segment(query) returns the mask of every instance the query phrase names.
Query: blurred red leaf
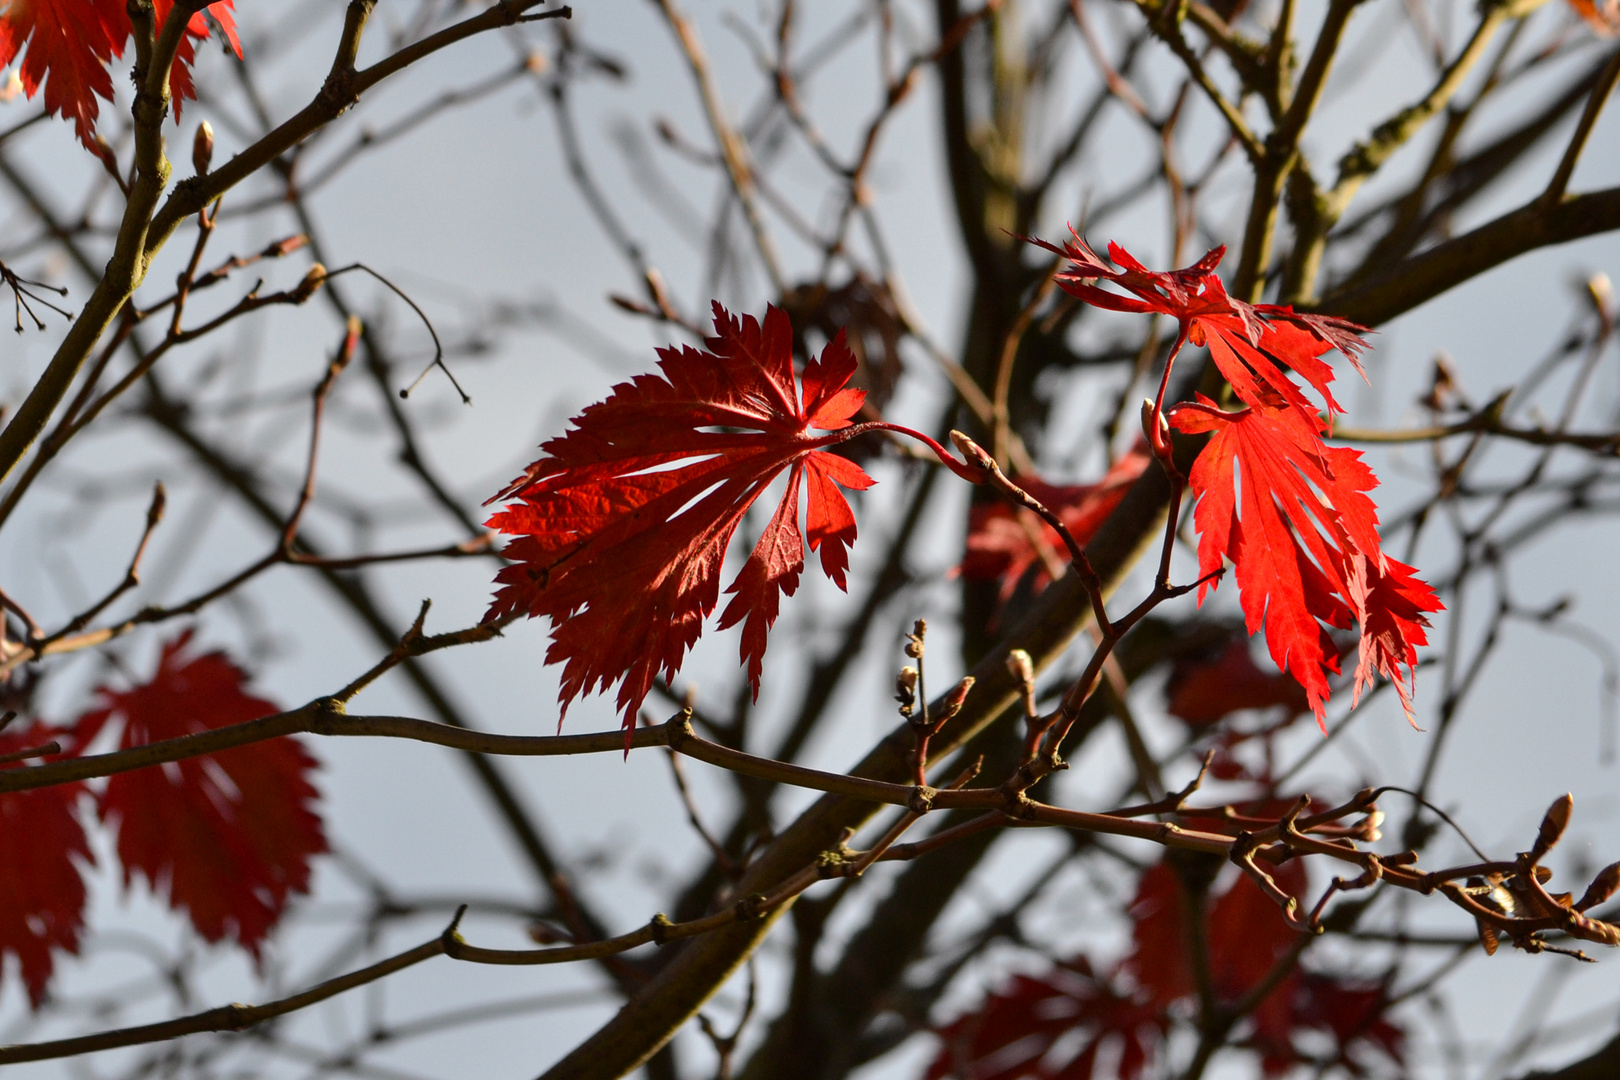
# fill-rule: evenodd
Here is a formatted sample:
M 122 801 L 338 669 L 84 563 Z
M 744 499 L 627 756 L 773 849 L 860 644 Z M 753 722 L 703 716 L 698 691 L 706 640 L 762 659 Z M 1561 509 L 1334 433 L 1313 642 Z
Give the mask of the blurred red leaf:
M 257 959 L 265 936 L 280 918 L 290 894 L 308 891 L 311 859 L 328 849 L 314 805 L 319 795 L 308 778 L 318 764 L 296 739 L 283 738 L 112 776 L 100 800 L 102 818 L 117 829 L 117 849 L 126 886 L 139 874 L 176 909 L 185 909 L 198 932 L 211 943 L 232 937 Z M 119 746 L 128 748 L 249 721 L 278 711 L 276 704 L 246 693 L 246 675 L 219 652 L 188 656 L 189 631 L 164 646 L 159 668 L 150 682 L 125 691 L 99 690 L 102 707 L 80 718 L 80 731 L 87 742 L 107 723 L 122 724 Z
M 1403 1064 L 1406 1038 L 1404 1029 L 1388 1017 L 1390 1002 L 1388 979 L 1372 981 L 1341 978 L 1307 971 L 1300 980 L 1295 997 L 1294 1023 L 1298 1027 L 1324 1031 L 1334 1039 L 1337 1063 L 1356 1076 L 1367 1075 L 1366 1051 L 1373 1050 L 1397 1064 Z
M 1120 1055 L 1116 1074 L 1123 1080 L 1136 1080 L 1153 1063 L 1176 1017 L 1196 1014 L 1187 890 L 1177 869 L 1162 861 L 1143 873 L 1131 910 L 1134 948 L 1111 975 L 1097 975 L 1084 955 L 1060 964 L 1043 976 L 1015 975 L 977 1008 L 936 1030 L 943 1043 L 924 1080 L 1092 1080 L 1099 1054 L 1111 1046 Z M 1336 1063 L 1361 1076 L 1370 1051 L 1401 1064 L 1405 1039 L 1403 1028 L 1389 1018 L 1388 982 L 1350 979 L 1287 965 L 1289 954 L 1303 939 L 1289 927 L 1276 903 L 1247 875 L 1206 901 L 1200 913 L 1210 988 L 1220 1006 L 1232 1007 L 1272 976 L 1281 976 L 1246 1018 L 1242 1044 L 1259 1054 L 1265 1075 L 1277 1078 L 1301 1062 L 1320 1064 L 1321 1055 L 1302 1052 L 1294 1042 L 1300 1033 L 1319 1032 L 1333 1039 Z M 1294 860 L 1270 869 L 1275 882 L 1288 894 L 1303 898 L 1307 885 L 1303 861 Z M 1261 817 L 1283 813 L 1284 802 L 1275 800 L 1245 810 Z
M 1212 899 L 1202 916 L 1212 992 L 1229 1006 L 1257 987 L 1297 942 L 1300 935 L 1289 927 L 1277 905 L 1247 875 L 1239 875 L 1226 890 Z M 1123 965 L 1158 1006 L 1165 1007 L 1194 993 L 1197 985 L 1191 961 L 1187 891 L 1174 868 L 1162 861 L 1143 873 L 1132 909 L 1134 950 Z M 1289 999 L 1297 973 L 1290 973 L 1267 995 L 1253 1013 L 1257 1037 L 1286 1040 L 1289 1029 Z M 1302 897 L 1306 884 L 1304 862 L 1295 860 L 1274 869 L 1272 877 L 1289 894 Z
M 1238 710 L 1285 707 L 1291 717 L 1309 709 L 1304 690 L 1296 680 L 1285 672 L 1265 673 L 1254 663 L 1247 640 L 1237 637 L 1230 641 L 1217 658 L 1199 657 L 1181 659 L 1175 664 L 1166 686 L 1167 709 L 1171 714 L 1194 726 L 1206 726 Z
M 1603 37 L 1612 37 L 1620 28 L 1620 0 L 1569 0 L 1570 7 L 1597 33 Z
M 1004 605 L 1033 566 L 1032 589 L 1038 594 L 1052 580 L 1046 564 L 1048 557 L 1066 566 L 1069 561 L 1068 549 L 1056 531 L 1030 511 L 1013 507 L 1001 500 L 976 504 L 971 510 L 965 554 L 956 572 L 972 580 L 1000 580 L 999 602 Z M 1152 459 L 1145 443 L 1141 443 L 1119 459 L 1099 483 L 1086 485 L 1052 485 L 1034 476 L 1015 476 L 1014 481 L 1057 514 L 1081 545 L 1087 544 Z
M 77 811 L 85 785 L 75 783 L 0 794 L 0 962 L 7 953 L 15 956 L 32 1006 L 41 1005 L 54 965 L 54 951 L 78 952 L 86 894 L 78 863 L 94 864 Z M 10 754 L 69 736 L 64 732 L 34 723 L 14 726 L 0 734 L 0 755 Z
M 99 99 L 113 101 L 113 86 L 108 66 L 112 58 L 121 57 L 133 31 L 122 0 L 13 0 L 0 10 L 0 67 L 10 64 L 26 48 L 18 75 L 30 100 L 43 88 L 45 111 L 72 120 L 81 143 L 95 151 L 95 126 L 99 113 Z M 208 37 L 209 24 L 201 11 L 191 15 L 169 76 L 175 117 L 179 118 L 181 99 L 196 97 L 189 71 L 195 56 L 194 40 Z M 242 52 L 234 23 L 233 0 L 219 0 L 208 8 L 239 58 Z M 154 13 L 159 27 L 173 6 L 173 0 L 154 0 Z
M 1166 1026 L 1156 1007 L 1118 989 L 1092 972 L 1089 962 L 1083 957 L 1058 966 L 1044 977 L 1017 974 L 978 1008 L 937 1031 L 943 1044 L 924 1077 L 930 1080 L 1091 1080 L 1099 1051 L 1106 1046 L 1117 1046 L 1120 1057 L 1116 1075 L 1122 1080 L 1138 1080 L 1153 1059 Z M 1066 1044 L 1067 1053 L 1054 1058 L 1051 1051 L 1072 1032 L 1082 1033 L 1080 1040 Z

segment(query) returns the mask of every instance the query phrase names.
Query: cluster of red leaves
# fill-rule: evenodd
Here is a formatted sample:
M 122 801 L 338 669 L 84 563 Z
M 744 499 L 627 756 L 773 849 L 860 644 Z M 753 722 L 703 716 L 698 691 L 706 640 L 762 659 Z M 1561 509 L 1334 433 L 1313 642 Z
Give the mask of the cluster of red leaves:
M 564 713 L 573 698 L 620 682 L 617 700 L 627 731 L 659 671 L 673 677 L 717 602 L 725 552 L 748 509 L 785 469 L 786 492 L 730 587 L 720 629 L 742 623 L 741 655 L 757 694 L 768 630 L 777 617 L 780 594 L 794 594 L 805 562 L 805 535 L 828 577 L 843 589 L 857 522 L 840 489 L 864 490 L 875 482 L 857 464 L 826 449 L 882 424 L 851 426 L 865 393 L 845 387 L 858 365 L 841 332 L 804 369 L 795 387 L 790 319 L 773 306 L 762 321 L 734 316 L 715 303 L 715 335 L 705 349 L 659 349 L 661 374 L 638 376 L 575 418 L 573 429 L 541 446 L 544 456 L 490 502 L 515 500 L 486 524 L 515 538 L 504 551 L 513 564 L 497 573 L 499 588 L 485 620 L 520 614 L 550 617 L 552 627 L 547 663 L 564 663 L 560 699 Z M 801 490 L 808 506 L 805 531 L 798 524 Z
M 926 1080 L 1092 1080 L 1100 1052 L 1117 1053 L 1116 1075 L 1122 1080 L 1138 1080 L 1161 1052 L 1175 1018 L 1197 1016 L 1197 982 L 1191 960 L 1189 895 L 1178 872 L 1162 861 L 1143 874 L 1131 910 L 1134 950 L 1112 970 L 1099 976 L 1085 957 L 1059 965 L 1046 977 L 1017 976 L 975 1011 L 938 1030 L 943 1046 L 926 1074 Z M 1404 1031 L 1387 1016 L 1387 982 L 1344 978 L 1300 969 L 1290 955 L 1299 941 L 1274 904 L 1249 877 L 1241 876 L 1206 904 L 1202 917 L 1210 992 L 1228 1008 L 1271 979 L 1276 983 L 1250 1012 L 1242 1044 L 1258 1053 L 1266 1076 L 1280 1076 L 1298 1063 L 1325 1064 L 1322 1056 L 1298 1044 L 1326 1035 L 1334 1063 L 1359 1076 L 1378 1055 L 1399 1065 L 1404 1055 Z M 1273 877 L 1288 891 L 1302 895 L 1306 886 L 1303 864 L 1296 861 L 1277 868 Z
M 96 152 L 95 127 L 99 112 L 98 98 L 113 101 L 113 86 L 108 67 L 112 59 L 122 56 L 133 31 L 123 0 L 13 0 L 0 6 L 0 68 L 10 64 L 26 49 L 17 73 L 30 100 L 43 88 L 46 111 L 73 120 L 78 136 L 85 146 Z M 196 97 L 189 70 L 195 58 L 195 41 L 209 37 L 209 24 L 202 11 L 191 14 L 170 72 L 171 95 L 177 120 L 183 100 Z M 220 0 L 205 8 L 239 58 L 242 54 L 234 22 L 233 0 Z M 160 28 L 173 9 L 173 0 L 153 0 L 155 20 Z
M 1032 568 L 1031 589 L 1038 594 L 1051 580 L 1051 568 L 1068 565 L 1069 552 L 1058 532 L 1031 511 L 999 500 L 980 502 L 971 509 L 964 557 L 956 572 L 967 579 L 1000 581 L 999 602 L 1004 606 Z M 1096 485 L 1051 485 L 1037 476 L 1015 476 L 1013 481 L 1058 515 L 1079 544 L 1086 545 L 1123 498 L 1129 488 L 1152 460 L 1144 442 L 1119 459 Z
M 1116 244 L 1109 247 L 1111 267 L 1077 237 L 1059 250 L 1071 263 L 1057 279 L 1061 287 L 1088 304 L 1120 312 L 1165 314 L 1178 322 L 1177 351 L 1185 343 L 1204 347 L 1244 408 L 1227 413 L 1205 398 L 1168 409 L 1169 423 L 1184 433 L 1212 436 L 1187 477 L 1195 495 L 1201 575 L 1210 576 L 1232 560 L 1250 633 L 1264 628 L 1272 658 L 1301 683 L 1320 725 L 1339 657 L 1328 628 L 1362 627 L 1354 697 L 1380 675 L 1394 684 L 1411 719 L 1411 687 L 1417 647 L 1426 643 L 1427 613 L 1442 609 L 1435 593 L 1406 566 L 1381 552 L 1375 507 L 1366 494 L 1378 481 L 1354 449 L 1327 447 L 1322 438 L 1334 414 L 1343 411 L 1329 389 L 1335 374 L 1321 356 L 1335 348 L 1359 368 L 1363 328 L 1336 317 L 1295 312 L 1289 307 L 1249 304 L 1229 297 L 1214 271 L 1225 251 L 1219 247 L 1185 270 L 1150 272 Z M 1323 401 L 1328 419 L 1321 416 L 1288 371 L 1304 379 Z M 1219 583 L 1213 578 L 1199 589 L 1199 601 Z M 1111 283 L 1127 295 L 1100 288 L 1099 282 Z
M 282 914 L 290 894 L 308 891 L 311 859 L 327 849 L 310 776 L 317 762 L 295 739 L 279 739 L 113 776 L 95 793 L 82 783 L 0 794 L 0 955 L 16 954 L 32 1002 L 40 1004 L 53 966 L 52 949 L 76 953 L 86 897 L 80 868 L 93 862 L 80 815 L 86 800 L 93 800 L 97 816 L 118 834 L 115 849 L 126 887 L 138 876 L 188 916 L 199 934 L 212 943 L 231 938 L 258 960 L 264 940 Z M 246 692 L 246 675 L 219 652 L 188 656 L 189 632 L 166 645 L 153 680 L 125 691 L 99 690 L 99 706 L 63 729 L 36 723 L 0 734 L 0 755 L 54 741 L 63 744 L 63 757 L 79 756 L 110 724 L 118 728 L 118 747 L 124 749 L 249 721 L 278 711 L 275 704 Z

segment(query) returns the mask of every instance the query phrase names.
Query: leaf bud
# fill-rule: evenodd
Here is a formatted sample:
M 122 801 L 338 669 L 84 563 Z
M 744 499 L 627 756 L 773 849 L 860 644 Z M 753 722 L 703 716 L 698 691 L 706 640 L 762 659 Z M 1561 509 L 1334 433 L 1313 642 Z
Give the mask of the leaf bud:
M 1554 801 L 1547 811 L 1542 822 L 1532 852 L 1532 858 L 1538 860 L 1557 844 L 1568 824 L 1573 804 L 1572 796 L 1567 793 Z
M 327 276 L 327 271 L 323 264 L 315 262 L 310 267 L 306 274 L 292 294 L 295 302 L 302 303 L 314 296 L 321 288 Z
M 907 666 L 899 670 L 896 682 L 896 700 L 901 704 L 901 713 L 909 715 L 916 702 L 916 689 L 919 677 L 918 671 L 915 667 Z
M 959 449 L 970 464 L 976 465 L 988 473 L 996 467 L 994 461 L 988 453 L 973 440 L 963 432 L 953 429 L 950 433 L 950 438 L 953 444 Z
M 1601 317 L 1607 319 L 1614 308 L 1614 295 L 1611 281 L 1605 273 L 1599 272 L 1586 279 L 1585 286 L 1589 296 Z
M 1583 912 L 1607 900 L 1620 886 L 1620 863 L 1614 863 L 1600 871 L 1581 898 L 1574 906 L 1574 911 Z
M 192 159 L 196 174 L 200 177 L 208 174 L 214 150 L 214 133 L 210 123 L 205 119 L 199 126 L 194 136 L 192 151 Z
M 914 659 L 920 659 L 924 653 L 924 642 L 927 626 L 925 619 L 920 618 L 915 621 L 913 629 L 907 640 L 904 650 L 907 656 Z
M 1032 660 L 1028 652 L 1022 649 L 1015 649 L 1010 651 L 1006 659 L 1006 667 L 1010 674 L 1022 684 L 1027 684 L 1033 681 L 1034 675 Z
M 546 923 L 536 921 L 529 926 L 527 932 L 528 937 L 537 944 L 542 946 L 568 942 L 574 940 L 568 934 Z
M 937 718 L 939 722 L 949 719 L 959 712 L 976 681 L 974 676 L 965 676 L 947 693 L 941 707 Z

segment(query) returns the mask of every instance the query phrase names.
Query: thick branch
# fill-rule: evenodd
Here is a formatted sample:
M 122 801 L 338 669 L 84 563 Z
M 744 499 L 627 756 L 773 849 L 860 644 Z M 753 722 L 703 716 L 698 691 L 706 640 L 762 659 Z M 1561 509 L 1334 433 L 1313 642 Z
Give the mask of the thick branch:
M 1620 187 L 1587 194 L 1567 197 L 1556 206 L 1544 207 L 1538 200 L 1408 259 L 1383 274 L 1328 296 L 1317 308 L 1369 326 L 1383 323 L 1514 257 L 1533 250 L 1620 228 Z

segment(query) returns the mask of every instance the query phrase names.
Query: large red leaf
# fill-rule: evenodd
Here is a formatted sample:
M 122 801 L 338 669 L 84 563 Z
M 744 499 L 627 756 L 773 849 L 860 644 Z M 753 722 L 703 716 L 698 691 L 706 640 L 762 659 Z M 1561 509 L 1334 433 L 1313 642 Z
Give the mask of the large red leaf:
M 29 98 L 33 98 L 43 86 L 46 111 L 73 120 L 78 136 L 87 147 L 94 145 L 94 128 L 99 111 L 97 96 L 111 102 L 114 90 L 107 66 L 113 56 L 121 56 L 131 28 L 120 0 L 12 0 L 0 14 L 0 67 L 11 63 L 26 44 L 27 51 L 17 73 Z
M 73 121 L 81 143 L 94 150 L 96 122 L 100 107 L 97 98 L 112 102 L 113 87 L 108 65 L 113 57 L 121 57 L 133 31 L 122 0 L 10 0 L 0 11 L 0 68 L 9 64 L 27 47 L 18 75 L 30 100 L 43 88 L 45 110 Z M 208 37 L 209 25 L 202 12 L 191 15 L 170 72 L 171 94 L 177 119 L 182 99 L 196 97 L 189 71 L 195 56 L 194 40 Z M 239 58 L 242 54 L 234 23 L 233 0 L 219 0 L 208 8 Z M 169 14 L 174 0 L 154 0 L 154 14 L 159 27 Z
M 32 1005 L 41 1005 L 54 965 L 54 951 L 78 952 L 86 894 L 78 863 L 92 864 L 93 858 L 76 810 L 85 786 L 77 783 L 0 794 L 0 964 L 8 953 L 15 956 Z M 0 734 L 0 754 L 9 754 L 64 737 L 65 733 L 36 724 L 18 725 Z
M 1258 405 L 1236 413 L 1224 413 L 1205 403 L 1175 409 L 1171 421 L 1180 431 L 1213 434 L 1188 476 L 1195 495 L 1201 574 L 1211 574 L 1232 559 L 1249 632 L 1264 630 L 1273 660 L 1300 682 L 1320 725 L 1339 659 L 1327 628 L 1363 627 L 1355 694 L 1380 673 L 1394 684 L 1409 718 L 1416 647 L 1426 643 L 1425 614 L 1442 608 L 1432 589 L 1415 577 L 1412 569 L 1381 554 L 1375 507 L 1365 494 L 1377 481 L 1356 450 L 1324 446 L 1310 421 L 1294 410 Z
M 231 937 L 257 958 L 266 935 L 278 921 L 291 894 L 308 891 L 311 858 L 327 850 L 310 775 L 318 764 L 297 739 L 283 738 L 112 776 L 101 798 L 102 817 L 117 828 L 117 850 L 126 886 L 138 875 L 167 896 L 172 907 L 186 910 L 197 931 L 210 943 Z M 124 691 L 100 690 L 101 707 L 79 720 L 86 742 L 106 723 L 121 723 L 120 747 L 127 748 L 249 721 L 278 711 L 273 703 L 245 692 L 246 675 L 219 652 L 187 655 L 188 633 L 165 645 L 158 670 L 150 682 Z
M 1232 559 L 1250 634 L 1264 630 L 1272 657 L 1304 687 L 1310 707 L 1325 730 L 1324 707 L 1339 658 L 1326 629 L 1362 625 L 1354 697 L 1380 675 L 1394 683 L 1409 720 L 1417 645 L 1426 644 L 1426 613 L 1442 610 L 1435 593 L 1408 568 L 1381 552 L 1375 507 L 1365 493 L 1378 482 L 1356 451 L 1325 446 L 1318 411 L 1288 373 L 1298 374 L 1319 395 L 1329 420 L 1342 409 L 1329 390 L 1335 374 L 1321 356 L 1335 348 L 1359 368 L 1364 328 L 1337 317 L 1300 313 L 1275 305 L 1252 305 L 1229 297 L 1214 271 L 1225 251 L 1217 247 L 1186 270 L 1151 272 L 1116 245 L 1109 245 L 1110 266 L 1076 236 L 1063 248 L 1035 241 L 1071 261 L 1057 279 L 1063 288 L 1088 303 L 1111 310 L 1163 314 L 1178 321 L 1181 344 L 1203 345 L 1246 409 L 1224 414 L 1206 399 L 1166 410 L 1173 424 L 1183 432 L 1213 434 L 1190 473 L 1200 540 L 1201 601 L 1219 582 L 1211 576 Z M 1101 288 L 1108 282 L 1129 296 Z
M 1239 999 L 1256 985 L 1297 940 L 1277 905 L 1248 877 L 1241 875 L 1211 901 L 1203 915 L 1213 990 L 1228 1003 Z M 1124 965 L 1155 1002 L 1164 1007 L 1195 992 L 1188 940 L 1188 895 L 1173 867 L 1162 861 L 1143 873 L 1131 910 L 1134 948 Z M 1297 860 L 1272 869 L 1273 878 L 1289 893 L 1302 897 L 1306 886 L 1304 864 Z
M 1291 307 L 1265 304 L 1252 305 L 1230 297 L 1214 272 L 1226 249 L 1215 247 L 1191 267 L 1167 272 L 1150 271 L 1117 244 L 1109 244 L 1110 267 L 1076 234 L 1062 249 L 1038 239 L 1032 242 L 1067 258 L 1071 264 L 1055 278 L 1062 288 L 1091 305 L 1118 311 L 1163 314 L 1176 320 L 1183 335 L 1195 346 L 1216 339 L 1235 356 L 1214 357 L 1241 397 L 1250 401 L 1240 384 L 1264 383 L 1296 404 L 1304 402 L 1277 364 L 1299 373 L 1323 396 L 1330 411 L 1341 411 L 1327 390 L 1334 373 L 1319 357 L 1329 349 L 1339 349 L 1360 371 L 1359 354 L 1365 347 L 1364 328 L 1338 317 L 1293 311 Z M 1096 286 L 1098 281 L 1106 281 L 1131 293 L 1125 297 Z
M 789 318 L 772 306 L 762 324 L 752 317 L 736 318 L 715 304 L 715 336 L 706 349 L 660 349 L 661 375 L 640 375 L 576 417 L 573 429 L 541 446 L 545 455 L 495 499 L 516 499 L 487 523 L 513 539 L 487 620 L 518 613 L 552 619 L 547 662 L 563 662 L 562 711 L 579 695 L 620 683 L 617 699 L 627 729 L 660 670 L 672 677 L 719 599 L 719 579 L 728 545 L 749 507 L 785 469 L 787 490 L 732 585 L 719 626 L 743 625 L 741 654 L 757 694 L 767 632 L 777 615 L 780 594 L 794 594 L 806 555 L 798 518 L 800 490 L 807 492 L 809 546 L 820 552 L 823 571 L 842 588 L 857 524 L 840 488 L 863 490 L 874 482 L 858 465 L 823 449 L 847 437 L 864 394 L 844 387 L 857 365 L 840 332 L 804 369 L 801 392 L 794 384 Z

